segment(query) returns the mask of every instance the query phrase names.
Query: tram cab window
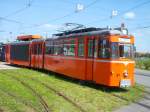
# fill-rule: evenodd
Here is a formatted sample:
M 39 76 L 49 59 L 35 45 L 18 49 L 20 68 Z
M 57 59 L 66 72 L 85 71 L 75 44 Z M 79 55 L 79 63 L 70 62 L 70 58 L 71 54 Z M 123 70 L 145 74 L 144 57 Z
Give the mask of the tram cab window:
M 75 40 L 66 40 L 64 44 L 63 50 L 63 54 L 66 56 L 75 56 Z
M 105 40 L 99 40 L 99 50 L 98 54 L 99 58 L 110 58 L 110 48 L 109 41 L 104 39 Z
M 130 44 L 120 44 L 119 47 L 119 56 L 122 58 L 134 58 L 134 46 Z
M 113 42 L 110 44 L 111 46 L 110 45 L 111 49 L 111 58 L 118 58 L 119 56 L 118 57 L 119 53 L 118 43 L 117 42 Z
M 78 56 L 84 56 L 84 39 L 79 39 L 78 42 Z

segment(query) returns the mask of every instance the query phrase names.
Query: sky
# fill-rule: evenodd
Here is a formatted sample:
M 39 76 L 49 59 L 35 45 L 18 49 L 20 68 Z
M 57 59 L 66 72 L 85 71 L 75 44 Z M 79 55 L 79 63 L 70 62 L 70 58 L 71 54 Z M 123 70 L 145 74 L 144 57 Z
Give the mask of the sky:
M 0 42 L 4 42 L 11 41 L 15 40 L 18 35 L 27 34 L 37 34 L 41 35 L 45 37 L 49 37 L 53 34 L 58 32 L 58 30 L 61 30 L 65 23 L 76 23 L 85 25 L 87 27 L 105 27 L 109 26 L 113 28 L 116 27 L 120 27 L 121 23 L 125 23 L 125 25 L 128 29 L 130 34 L 135 35 L 135 45 L 138 52 L 150 52 L 150 0 L 0 0 Z M 76 5 L 81 3 L 81 6 L 84 6 L 83 10 L 77 10 Z M 117 16 L 111 16 L 113 10 L 117 12 Z

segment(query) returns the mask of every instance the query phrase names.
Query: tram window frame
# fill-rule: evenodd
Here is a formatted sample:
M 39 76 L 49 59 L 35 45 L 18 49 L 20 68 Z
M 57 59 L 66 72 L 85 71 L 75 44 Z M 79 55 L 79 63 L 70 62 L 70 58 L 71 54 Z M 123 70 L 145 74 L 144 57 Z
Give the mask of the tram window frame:
M 111 49 L 111 53 L 109 54 L 111 54 L 111 58 L 114 59 L 119 58 L 119 43 L 117 42 L 111 42 L 110 45 Z
M 53 55 L 54 53 L 54 42 L 52 41 L 47 41 L 45 47 L 45 54 L 48 55 Z
M 98 44 L 98 57 L 101 58 L 106 59 L 111 58 L 110 54 L 111 55 L 110 43 L 108 39 L 99 39 Z
M 85 45 L 84 41 L 85 42 L 84 38 L 79 38 L 78 41 L 78 56 L 80 57 L 84 57 L 85 55 L 85 50 L 84 49 Z
M 88 58 L 93 58 L 94 57 L 94 53 L 95 49 L 94 51 L 95 47 L 95 39 L 88 39 Z
M 34 43 L 32 46 L 32 54 L 34 54 Z
M 76 56 L 76 40 L 74 39 L 66 39 L 65 41 L 64 39 L 63 50 L 63 55 L 66 56 Z M 73 49 L 73 53 L 72 51 Z
M 124 44 L 120 43 L 119 46 L 119 57 L 122 58 L 127 58 L 134 59 L 134 45 L 132 44 L 126 44 L 122 43 Z
M 42 44 L 40 42 L 38 45 L 37 51 L 38 49 L 38 54 L 41 55 L 42 53 Z
M 37 44 L 32 45 L 34 46 L 34 55 L 38 54 L 37 53 Z
M 61 40 L 57 40 L 59 41 L 54 41 L 53 47 L 54 45 L 54 50 L 53 55 L 62 55 L 63 53 L 63 45 Z
M 98 56 L 98 41 L 99 40 L 95 39 L 94 46 L 94 58 L 97 58 Z
M 76 40 L 74 39 L 67 39 L 69 40 L 65 40 L 63 46 L 63 55 L 66 56 L 76 56 Z
M 38 43 L 36 43 L 35 46 L 35 52 L 36 50 L 35 55 L 39 55 L 43 53 L 41 53 L 42 48 L 41 50 L 41 45 Z

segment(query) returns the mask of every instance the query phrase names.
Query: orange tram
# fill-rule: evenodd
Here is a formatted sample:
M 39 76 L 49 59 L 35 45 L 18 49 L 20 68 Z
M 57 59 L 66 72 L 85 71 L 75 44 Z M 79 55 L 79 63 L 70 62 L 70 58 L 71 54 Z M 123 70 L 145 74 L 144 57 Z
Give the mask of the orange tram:
M 128 33 L 127 29 L 117 28 L 113 29 L 103 28 L 91 28 L 87 28 L 70 31 L 62 33 L 54 34 L 52 38 L 43 39 L 36 35 L 19 36 L 18 39 L 23 41 L 12 42 L 6 44 L 6 62 L 13 64 L 29 67 L 48 70 L 74 78 L 87 81 L 91 81 L 95 83 L 112 87 L 117 87 L 134 86 L 134 49 L 135 51 L 134 43 L 134 37 L 126 33 Z

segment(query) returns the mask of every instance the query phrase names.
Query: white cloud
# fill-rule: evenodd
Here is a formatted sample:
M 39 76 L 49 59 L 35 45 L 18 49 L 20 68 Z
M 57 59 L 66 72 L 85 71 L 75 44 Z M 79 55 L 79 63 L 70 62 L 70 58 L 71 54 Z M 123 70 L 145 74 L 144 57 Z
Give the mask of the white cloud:
M 124 14 L 124 18 L 127 19 L 134 19 L 136 15 L 135 14 L 134 12 L 128 12 Z

